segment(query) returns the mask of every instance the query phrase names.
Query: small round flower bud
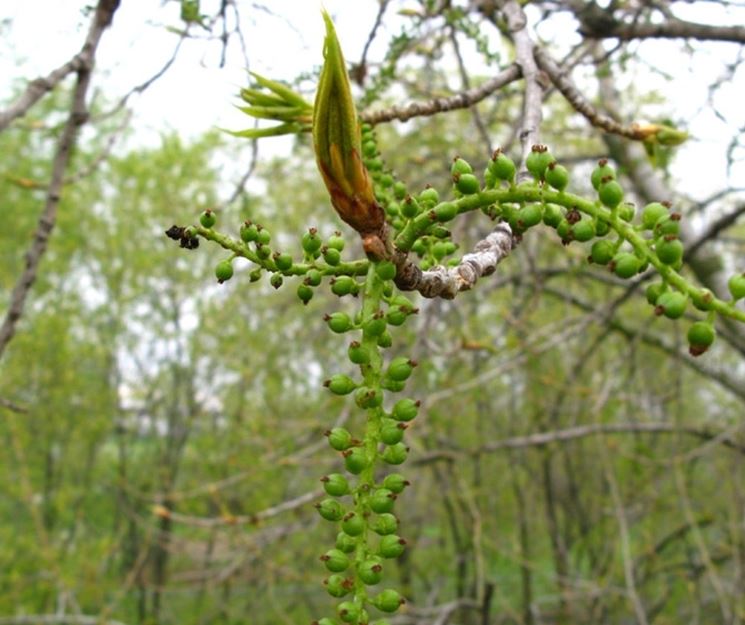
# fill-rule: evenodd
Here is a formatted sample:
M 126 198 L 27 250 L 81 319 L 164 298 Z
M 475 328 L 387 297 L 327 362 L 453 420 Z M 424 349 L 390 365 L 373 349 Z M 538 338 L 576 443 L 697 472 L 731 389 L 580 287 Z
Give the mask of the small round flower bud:
M 383 536 L 393 534 L 398 530 L 398 520 L 393 514 L 385 513 L 378 516 L 372 523 L 371 528 L 376 534 Z
M 323 385 L 336 395 L 347 395 L 356 389 L 357 385 L 352 378 L 343 374 L 337 374 L 325 381 Z
M 339 497 L 350 493 L 350 489 L 349 484 L 346 478 L 341 474 L 337 473 L 333 473 L 321 478 L 325 492 L 332 496 Z
M 405 601 L 398 592 L 392 589 L 386 589 L 372 600 L 373 605 L 383 612 L 392 613 L 398 610 L 398 609 Z
M 397 381 L 405 381 L 411 374 L 414 368 L 417 364 L 417 362 L 403 356 L 401 357 L 397 357 L 392 360 L 386 372 L 386 376 L 392 380 Z
M 402 492 L 406 486 L 410 485 L 410 482 L 404 478 L 401 474 L 393 473 L 386 476 L 383 481 L 383 486 L 388 489 L 397 494 Z
M 339 502 L 333 499 L 324 499 L 315 506 L 323 519 L 330 521 L 340 521 L 344 515 L 344 508 Z
M 402 443 L 398 443 L 394 445 L 387 446 L 381 456 L 386 463 L 396 465 L 402 464 L 407 458 L 409 449 Z
M 619 184 L 614 179 L 606 182 L 602 183 L 598 191 L 599 198 L 604 205 L 610 208 L 614 208 L 620 204 L 623 199 L 623 190 Z
M 338 451 L 344 451 L 353 445 L 353 438 L 350 432 L 344 428 L 340 427 L 335 427 L 325 433 L 328 438 L 329 444 L 332 448 Z
M 420 402 L 407 398 L 398 401 L 394 406 L 392 413 L 393 418 L 399 421 L 410 421 L 417 416 Z
M 458 191 L 465 195 L 471 195 L 479 192 L 480 188 L 480 184 L 478 178 L 472 174 L 464 174 L 459 176 L 455 180 L 455 185 Z
M 667 265 L 674 265 L 681 261 L 684 251 L 682 242 L 676 238 L 662 237 L 664 238 L 659 239 L 655 245 L 655 250 L 660 261 Z M 671 237 L 674 235 L 667 235 Z
M 361 581 L 366 585 L 376 585 L 381 581 L 383 568 L 381 562 L 378 558 L 371 558 L 362 562 L 357 568 L 358 575 Z
M 393 492 L 386 488 L 380 488 L 373 492 L 369 500 L 370 509 L 379 514 L 391 512 L 393 510 L 396 496 Z
M 384 260 L 376 264 L 376 272 L 379 278 L 386 281 L 395 278 L 396 274 L 396 267 L 391 261 Z
M 489 168 L 493 175 L 497 178 L 504 181 L 512 182 L 514 178 L 516 170 L 514 162 L 499 150 L 494 153 L 489 164 Z
M 655 313 L 662 314 L 671 319 L 676 319 L 681 317 L 684 313 L 686 308 L 687 300 L 686 296 L 681 293 L 673 291 L 666 291 L 660 295 L 656 303 L 656 308 Z
M 646 230 L 653 230 L 657 222 L 669 214 L 669 208 L 658 202 L 653 202 L 646 205 L 642 211 L 641 219 L 643 228 Z
M 303 283 L 298 285 L 297 294 L 298 298 L 302 301 L 305 306 L 312 298 L 314 293 L 311 287 Z
M 344 533 L 348 534 L 350 536 L 358 536 L 363 533 L 366 526 L 366 522 L 361 516 L 354 513 L 355 512 L 349 512 L 342 520 L 341 527 Z
M 399 536 L 394 534 L 382 536 L 379 547 L 379 552 L 382 557 L 387 558 L 397 558 L 405 552 L 406 541 Z
M 563 191 L 568 184 L 569 176 L 567 169 L 561 165 L 557 164 L 555 161 L 549 164 L 545 173 L 545 178 L 546 182 L 559 191 Z
M 599 190 L 602 179 L 615 179 L 615 170 L 608 165 L 607 159 L 602 159 L 598 162 L 598 166 L 592 171 L 591 178 L 591 183 L 595 190 Z
M 222 283 L 230 279 L 233 275 L 233 269 L 231 261 L 225 260 L 218 263 L 215 268 L 215 275 L 219 283 L 223 284 Z
M 745 273 L 741 274 L 732 276 L 728 281 L 728 288 L 734 300 L 739 300 L 745 298 Z
M 329 571 L 337 573 L 346 570 L 349 566 L 350 563 L 349 558 L 345 553 L 338 549 L 331 549 L 324 554 L 320 559 L 322 560 Z
M 201 225 L 205 228 L 211 229 L 215 225 L 216 221 L 215 213 L 210 209 L 206 209 L 200 216 L 200 221 Z
M 712 324 L 704 321 L 697 321 L 688 329 L 687 337 L 689 344 L 689 351 L 692 356 L 698 356 L 706 352 L 714 341 L 716 333 Z
M 324 319 L 332 331 L 336 333 L 343 333 L 349 331 L 353 326 L 351 319 L 346 313 L 340 312 L 336 312 L 325 316 Z
M 354 447 L 343 452 L 345 465 L 346 469 L 352 474 L 357 475 L 369 466 L 370 460 L 365 450 L 359 447 Z
M 353 584 L 343 576 L 339 574 L 333 574 L 323 581 L 327 591 L 332 597 L 339 598 L 343 597 L 351 591 Z

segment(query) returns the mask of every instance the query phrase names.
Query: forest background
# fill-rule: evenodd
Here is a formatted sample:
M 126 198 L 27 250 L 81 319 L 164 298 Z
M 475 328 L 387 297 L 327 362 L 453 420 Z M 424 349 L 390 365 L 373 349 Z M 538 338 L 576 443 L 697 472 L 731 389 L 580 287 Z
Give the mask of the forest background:
M 247 263 L 237 262 L 235 278 L 218 286 L 213 267 L 226 255 L 213 245 L 181 251 L 162 234 L 171 224 L 195 222 L 202 209 L 213 208 L 226 229 L 252 218 L 270 229 L 278 245 L 292 251 L 308 227 L 343 231 L 352 250 L 360 243 L 330 209 L 307 136 L 247 141 L 217 130 L 247 128 L 254 122 L 234 109 L 249 69 L 291 83 L 312 101 L 322 56 L 323 25 L 316 2 L 202 2 L 199 22 L 185 20 L 180 2 L 35 2 L 2 7 L 0 130 L 0 441 L 0 624 L 308 623 L 328 606 L 319 554 L 332 535 L 311 506 L 321 495 L 318 477 L 339 468 L 322 432 L 358 416 L 346 400 L 328 396 L 320 382 L 346 364 L 346 342 L 328 334 L 322 316 L 345 305 L 321 290 L 303 307 L 289 281 L 276 291 L 266 280 L 250 284 Z M 423 402 L 420 415 L 407 435 L 412 452 L 405 473 L 412 483 L 396 509 L 410 547 L 392 574 L 408 603 L 392 624 L 745 623 L 745 330 L 722 323 L 712 350 L 697 359 L 688 354 L 685 323 L 657 318 L 643 297 L 649 274 L 625 281 L 586 261 L 586 247 L 563 244 L 548 227 L 532 230 L 494 275 L 454 301 L 416 299 L 419 315 L 396 335 L 397 348 L 420 361 L 409 391 Z M 636 203 L 668 199 L 683 216 L 687 276 L 719 294 L 742 263 L 745 239 L 743 70 L 745 7 L 741 1 L 524 2 L 531 37 L 556 59 L 594 109 L 628 127 L 633 121 L 670 124 L 691 134 L 685 144 L 648 155 L 640 143 L 593 126 L 543 74 L 541 139 L 570 170 L 574 187 L 591 193 L 589 174 L 599 158 L 610 157 Z M 496 1 L 329 1 L 363 112 L 472 92 L 511 65 L 515 50 Z M 523 82 L 512 81 L 466 109 L 377 125 L 384 161 L 415 190 L 430 184 L 447 194 L 452 157 L 461 154 L 480 172 L 498 145 L 519 160 Z M 483 215 L 457 223 L 464 251 L 491 228 Z M 28 82 L 59 67 L 47 84 Z

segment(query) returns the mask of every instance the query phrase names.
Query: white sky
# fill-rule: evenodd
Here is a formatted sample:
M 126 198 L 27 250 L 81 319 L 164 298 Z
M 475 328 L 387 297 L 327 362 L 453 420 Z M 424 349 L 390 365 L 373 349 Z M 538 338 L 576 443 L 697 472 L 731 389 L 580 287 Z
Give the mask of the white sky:
M 675 109 L 684 117 L 695 116 L 689 129 L 695 138 L 679 148 L 674 170 L 681 189 L 702 198 L 727 185 L 725 165 L 725 147 L 737 128 L 745 126 L 745 108 L 741 104 L 745 89 L 744 70 L 714 98 L 717 108 L 733 122 L 730 126 L 718 119 L 707 102 L 706 81 L 723 70 L 723 61 L 734 61 L 738 47 L 733 44 L 712 44 L 693 67 L 677 52 L 679 43 L 650 41 L 642 44 L 641 53 L 679 77 L 667 89 L 673 105 L 664 107 L 665 113 Z M 142 96 L 129 102 L 135 108 L 136 142 L 157 145 L 160 133 L 172 127 L 185 136 L 194 136 L 213 126 L 240 129 L 249 126 L 249 120 L 234 108 L 238 89 L 247 83 L 244 62 L 237 44 L 230 47 L 225 68 L 218 68 L 220 47 L 216 42 L 207 48 L 202 41 L 186 41 L 173 68 Z M 88 26 L 88 17 L 81 13 L 82 0 L 0 0 L 0 21 L 10 18 L 13 24 L 0 30 L 0 94 L 7 94 L 9 81 L 46 74 L 78 51 Z M 105 33 L 101 44 L 96 85 L 113 101 L 156 71 L 171 55 L 178 36 L 167 31 L 167 26 L 181 27 L 178 2 L 159 3 L 152 0 L 123 0 L 112 29 Z M 318 0 L 264 0 L 281 19 L 251 7 L 251 2 L 240 0 L 251 69 L 275 78 L 291 78 L 320 64 L 323 29 Z M 358 60 L 379 3 L 372 0 L 324 0 L 325 7 L 334 16 L 348 60 Z M 389 38 L 399 30 L 400 21 L 385 20 L 369 56 L 380 60 Z M 732 24 L 709 3 L 705 10 L 685 6 L 691 19 Z M 644 89 L 658 87 L 660 80 L 642 66 L 634 78 L 636 86 Z M 262 141 L 262 155 L 289 150 L 290 143 L 275 139 Z M 735 167 L 730 180 L 745 180 L 745 163 Z M 203 13 L 211 13 L 220 0 L 202 0 Z M 577 38 L 575 32 L 567 32 L 567 42 Z M 661 112 L 650 106 L 650 118 Z M 704 162 L 707 176 L 698 175 Z

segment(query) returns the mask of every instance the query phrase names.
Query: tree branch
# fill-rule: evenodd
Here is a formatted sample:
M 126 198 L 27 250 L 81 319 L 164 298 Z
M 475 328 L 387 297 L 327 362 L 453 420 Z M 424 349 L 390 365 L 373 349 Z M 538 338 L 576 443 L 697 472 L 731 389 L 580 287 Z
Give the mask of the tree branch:
M 615 38 L 625 41 L 652 38 L 677 39 L 681 38 L 703 40 L 727 41 L 741 43 L 745 43 L 745 27 L 739 25 L 727 26 L 720 26 L 696 23 L 673 18 L 661 23 L 628 23 L 612 20 L 603 21 L 602 27 L 599 23 L 582 20 L 582 15 L 576 15 L 581 21 L 580 33 L 590 38 Z
M 37 277 L 38 266 L 46 250 L 51 233 L 54 228 L 66 169 L 76 142 L 78 130 L 88 119 L 86 96 L 89 86 L 97 48 L 104 30 L 111 23 L 113 16 L 119 5 L 119 0 L 99 0 L 87 37 L 80 54 L 82 60 L 77 72 L 77 78 L 69 114 L 58 142 L 53 161 L 51 181 L 46 194 L 45 206 L 40 217 L 31 245 L 25 256 L 25 267 L 11 294 L 10 305 L 0 328 L 0 359 L 15 332 L 16 325 L 22 315 L 28 294 Z
M 371 124 L 376 124 L 395 120 L 406 121 L 414 117 L 431 116 L 438 113 L 470 107 L 484 99 L 499 89 L 520 78 L 522 74 L 518 65 L 513 64 L 478 87 L 466 90 L 453 96 L 436 98 L 422 102 L 413 102 L 400 106 L 394 106 L 376 111 L 364 111 L 359 116 L 362 121 Z

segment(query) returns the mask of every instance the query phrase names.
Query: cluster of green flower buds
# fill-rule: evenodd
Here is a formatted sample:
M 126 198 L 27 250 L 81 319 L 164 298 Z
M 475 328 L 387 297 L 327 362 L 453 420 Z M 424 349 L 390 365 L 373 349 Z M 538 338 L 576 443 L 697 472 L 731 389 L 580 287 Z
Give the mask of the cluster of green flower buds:
M 386 394 L 402 392 L 417 363 L 406 356 L 384 357 L 382 350 L 391 346 L 390 326 L 399 326 L 418 311 L 405 296 L 393 294 L 392 283 L 397 270 L 391 262 L 372 263 L 364 283 L 354 283 L 362 296 L 362 311 L 353 318 L 344 312 L 335 312 L 325 317 L 330 329 L 339 334 L 356 333 L 357 337 L 350 341 L 347 352 L 349 360 L 359 368 L 360 378 L 338 373 L 325 381 L 324 386 L 333 394 L 342 396 L 351 395 L 358 407 L 366 411 L 365 431 L 357 437 L 345 427 L 336 427 L 325 432 L 330 447 L 339 454 L 345 473 L 330 473 L 321 479 L 327 497 L 315 505 L 321 517 L 337 526 L 336 544 L 319 558 L 330 574 L 323 582 L 330 596 L 341 600 L 336 607 L 336 615 L 344 623 L 363 625 L 371 623 L 369 609 L 374 608 L 383 613 L 394 613 L 405 601 L 398 591 L 389 588 L 376 592 L 372 589 L 382 583 L 387 563 L 403 554 L 407 543 L 398 533 L 399 522 L 394 513 L 397 498 L 409 484 L 405 477 L 393 469 L 407 460 L 409 449 L 404 440 L 405 432 L 418 413 L 419 402 L 407 397 L 386 403 Z M 314 622 L 320 625 L 337 624 L 337 620 L 326 618 Z M 390 467 L 387 475 L 382 467 Z

